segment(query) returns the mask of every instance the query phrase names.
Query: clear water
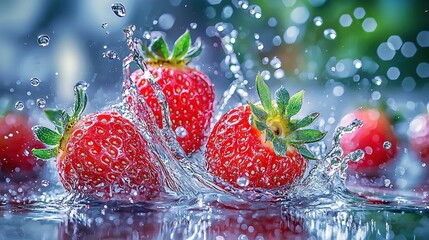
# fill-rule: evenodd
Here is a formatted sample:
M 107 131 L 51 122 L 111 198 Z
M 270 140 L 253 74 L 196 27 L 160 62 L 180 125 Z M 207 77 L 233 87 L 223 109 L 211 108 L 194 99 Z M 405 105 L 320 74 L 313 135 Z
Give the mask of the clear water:
M 227 192 L 215 184 L 215 179 L 204 171 L 204 158 L 200 152 L 188 159 L 174 138 L 185 133 L 179 130 L 173 131 L 169 125 L 168 106 L 155 78 L 146 72 L 162 106 L 164 127 L 160 130 L 150 119 L 151 111 L 143 99 L 138 97 L 136 87 L 129 79 L 129 73 L 136 68 L 146 69 L 138 43 L 140 39 L 135 36 L 136 26 L 131 25 L 123 29 L 125 36 L 123 43 L 127 50 L 122 58 L 113 49 L 102 52 L 102 58 L 122 60 L 122 96 L 109 107 L 121 113 L 136 124 L 150 144 L 153 157 L 162 171 L 166 192 L 152 201 L 143 203 L 93 202 L 82 197 L 66 193 L 58 181 L 53 163 L 44 170 L 44 179 L 17 183 L 6 180 L 0 184 L 0 236 L 6 239 L 338 239 L 423 239 L 427 236 L 429 223 L 429 188 L 425 185 L 408 187 L 413 180 L 404 177 L 406 169 L 401 165 L 393 169 L 396 179 L 386 175 L 376 179 L 355 177 L 346 175 L 348 161 L 358 161 L 364 156 L 361 150 L 344 157 L 338 142 L 341 136 L 358 128 L 362 123 L 358 120 L 337 129 L 322 143 L 313 145 L 312 149 L 322 160 L 311 166 L 304 179 L 296 183 L 289 189 L 279 189 L 268 191 L 243 192 L 229 187 Z M 218 38 L 224 53 L 223 65 L 231 75 L 231 82 L 217 101 L 216 119 L 229 108 L 252 98 L 252 85 L 245 73 L 245 62 L 240 62 L 236 45 L 241 30 L 232 24 L 220 21 L 207 29 L 207 35 Z M 350 65 L 359 70 L 363 64 L 369 66 L 368 59 L 327 62 L 327 69 L 335 76 L 349 75 L 358 83 L 361 79 L 350 73 Z M 273 71 L 266 71 L 263 75 L 265 80 L 281 79 L 284 74 L 281 61 L 278 57 L 262 58 L 262 65 L 270 66 Z M 252 18 L 259 19 L 264 15 L 264 8 L 251 2 L 233 0 L 232 5 L 239 11 L 246 11 Z M 342 36 L 334 29 L 327 26 L 325 18 L 314 16 L 311 24 L 322 29 L 321 35 L 329 41 L 335 41 Z M 297 41 L 300 29 L 291 25 L 285 32 L 284 41 L 289 44 Z M 333 84 L 324 86 L 335 96 L 342 96 L 347 89 L 344 84 Z M 296 8 L 290 15 L 293 21 L 299 24 L 308 13 L 302 8 Z M 124 5 L 115 2 L 110 6 L 116 16 L 124 19 L 126 11 Z M 255 32 L 253 36 L 255 44 L 254 52 L 262 51 L 269 45 L 263 43 L 260 35 Z M 367 82 L 375 87 L 385 84 L 386 78 L 375 75 Z M 48 47 L 51 40 L 48 35 L 40 35 L 36 42 L 41 46 Z M 362 19 L 366 14 L 364 8 L 357 8 L 351 13 L 355 19 Z M 45 98 L 36 98 L 35 107 L 44 108 L 47 103 Z M 343 26 L 348 26 L 351 15 L 342 15 L 339 22 Z M 15 110 L 22 111 L 29 102 L 16 101 Z M 326 118 L 326 122 L 320 121 L 320 127 L 334 127 L 331 118 Z M 363 24 L 364 31 L 371 31 L 375 24 L 370 20 Z M 36 78 L 31 78 L 31 85 L 36 88 L 41 82 Z M 393 79 L 396 71 L 388 69 L 387 78 Z M 380 59 L 390 58 L 385 51 L 379 51 Z M 372 99 L 378 99 L 381 91 L 371 92 Z M 156 33 L 145 31 L 142 41 Z M 403 49 L 406 57 L 413 52 L 411 47 Z M 411 80 L 402 83 L 405 90 L 410 88 Z M 239 185 L 246 186 L 246 179 L 239 179 Z M 425 74 L 424 66 L 417 69 L 418 73 Z M 102 29 L 108 28 L 111 23 L 102 23 Z M 197 28 L 199 24 L 192 22 L 189 27 Z M 391 146 L 388 141 L 382 145 L 387 149 Z M 416 39 L 424 44 L 425 36 Z M 88 87 L 87 83 L 79 83 L 79 87 Z M 164 24 L 168 24 L 169 16 L 165 16 Z M 134 109 L 139 109 L 141 113 L 136 115 Z M 314 78 L 309 72 L 305 77 Z M 274 25 L 274 21 L 269 21 L 267 25 Z M 283 1 L 287 5 L 294 1 Z M 311 89 L 305 94 L 312 95 Z

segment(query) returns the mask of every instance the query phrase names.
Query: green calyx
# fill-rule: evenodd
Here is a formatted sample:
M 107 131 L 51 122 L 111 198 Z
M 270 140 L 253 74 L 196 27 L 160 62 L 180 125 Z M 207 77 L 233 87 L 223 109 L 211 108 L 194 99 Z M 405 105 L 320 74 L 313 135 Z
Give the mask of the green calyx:
M 79 83 L 74 88 L 74 93 L 75 99 L 74 104 L 71 115 L 67 114 L 66 110 L 48 109 L 44 110 L 44 112 L 47 117 L 55 126 L 55 131 L 46 127 L 39 125 L 34 126 L 32 129 L 34 133 L 38 140 L 47 145 L 48 147 L 44 149 L 32 149 L 32 153 L 37 157 L 43 160 L 54 158 L 58 155 L 59 150 L 62 146 L 64 140 L 68 137 L 68 133 L 73 127 L 76 123 L 80 119 L 85 108 L 87 103 L 86 84 Z
M 301 129 L 313 123 L 320 114 L 315 112 L 301 119 L 292 119 L 300 110 L 302 106 L 304 91 L 301 91 L 291 96 L 287 90 L 282 85 L 275 93 L 275 103 L 271 98 L 271 93 L 269 88 L 258 72 L 256 79 L 256 87 L 258 95 L 260 99 L 261 105 L 256 105 L 248 102 L 252 112 L 251 120 L 258 130 L 265 134 L 265 141 L 271 141 L 275 153 L 280 156 L 285 156 L 289 146 L 294 147 L 298 150 L 301 155 L 310 160 L 315 160 L 316 158 L 307 148 L 305 144 L 317 142 L 324 138 L 327 132 L 323 132 L 313 129 Z
M 184 64 L 188 63 L 191 59 L 197 56 L 201 53 L 202 47 L 201 38 L 199 37 L 196 39 L 194 44 L 192 45 L 189 31 L 187 29 L 184 34 L 179 37 L 174 44 L 172 52 L 170 52 L 168 47 L 165 41 L 162 36 L 160 36 L 152 40 L 150 44 L 147 46 L 143 43 L 141 44 L 144 51 L 144 57 L 148 62 L 178 64 L 176 65 Z

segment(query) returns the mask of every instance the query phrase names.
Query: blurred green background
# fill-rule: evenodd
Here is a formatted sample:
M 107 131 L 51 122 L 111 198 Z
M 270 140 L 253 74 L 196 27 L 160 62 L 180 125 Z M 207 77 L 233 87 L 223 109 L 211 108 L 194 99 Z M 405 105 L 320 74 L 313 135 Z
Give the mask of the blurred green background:
M 192 37 L 202 36 L 205 48 L 201 57 L 193 61 L 210 76 L 215 84 L 218 98 L 235 78 L 225 62 L 225 54 L 219 37 L 233 29 L 238 33 L 234 46 L 244 78 L 252 83 L 257 71 L 261 71 L 273 88 L 280 84 L 291 83 L 292 88 L 313 87 L 340 101 L 352 92 L 354 97 L 366 100 L 382 99 L 388 91 L 399 92 L 409 98 L 424 105 L 429 101 L 426 93 L 429 89 L 429 2 L 425 0 L 352 0 L 348 1 L 334 0 L 272 0 L 268 1 L 222 0 L 167 0 L 121 1 L 127 11 L 125 17 L 117 17 L 110 8 L 115 1 L 96 0 L 92 1 L 46 1 L 2 0 L 0 4 L 0 54 L 0 94 L 15 101 L 24 101 L 27 110 L 37 109 L 35 103 L 38 98 L 45 98 L 48 107 L 68 105 L 72 99 L 72 86 L 77 82 L 83 80 L 91 84 L 89 91 L 94 107 L 98 108 L 115 101 L 120 94 L 121 80 L 121 59 L 128 54 L 122 29 L 132 23 L 137 26 L 136 36 L 142 38 L 146 31 L 163 32 L 171 42 L 187 29 L 191 30 Z M 42 34 L 48 35 L 51 39 L 47 46 L 39 46 L 36 39 Z M 115 51 L 119 59 L 110 59 L 102 56 L 108 51 Z M 219 34 L 215 26 L 224 24 L 232 29 Z M 42 81 L 38 87 L 31 86 L 29 82 L 34 76 Z

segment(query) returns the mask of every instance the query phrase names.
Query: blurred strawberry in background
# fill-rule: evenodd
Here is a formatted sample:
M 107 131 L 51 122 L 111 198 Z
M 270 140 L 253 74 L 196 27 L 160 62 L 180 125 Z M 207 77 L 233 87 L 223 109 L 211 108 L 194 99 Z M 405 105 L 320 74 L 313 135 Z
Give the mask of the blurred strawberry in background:
M 384 169 L 388 163 L 390 163 L 395 160 L 398 153 L 398 138 L 395 134 L 391 120 L 385 111 L 375 108 L 363 108 L 354 110 L 345 115 L 340 122 L 340 126 L 345 126 L 351 123 L 355 119 L 363 120 L 363 126 L 350 133 L 344 135 L 341 140 L 341 146 L 344 151 L 344 156 L 359 149 L 363 150 L 365 154 L 364 158 L 357 162 L 349 162 L 349 172 L 354 173 L 359 173 L 370 176 L 378 175 L 380 171 Z
M 45 163 L 42 161 L 38 161 L 36 157 L 31 152 L 31 148 L 40 148 L 44 145 L 36 140 L 31 129 L 32 123 L 26 114 L 10 111 L 11 109 L 10 104 L 2 104 L 0 112 L 0 182 L 7 178 L 13 181 L 18 181 L 32 179 L 36 177 Z

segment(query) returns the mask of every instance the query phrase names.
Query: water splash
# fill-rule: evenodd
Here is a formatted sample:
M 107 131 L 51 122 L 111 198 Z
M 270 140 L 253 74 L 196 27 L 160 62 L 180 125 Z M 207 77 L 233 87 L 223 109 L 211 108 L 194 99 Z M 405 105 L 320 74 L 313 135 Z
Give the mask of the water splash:
M 220 190 L 210 179 L 203 169 L 189 161 L 186 157 L 186 155 L 176 139 L 176 132 L 171 129 L 171 125 L 168 104 L 165 96 L 155 78 L 148 70 L 146 63 L 143 58 L 141 43 L 139 39 L 133 37 L 135 27 L 132 25 L 124 29 L 127 45 L 130 50 L 130 54 L 123 59 L 123 79 L 122 102 L 114 106 L 115 109 L 136 124 L 149 144 L 153 158 L 161 169 L 165 185 L 172 194 L 176 194 L 180 196 L 194 197 L 201 192 L 209 192 L 215 190 Z M 143 71 L 144 76 L 151 85 L 158 100 L 162 111 L 162 127 L 160 130 L 156 123 L 151 109 L 140 95 L 135 83 L 130 78 L 131 69 L 130 71 L 131 64 L 134 64 Z
M 237 93 L 240 99 L 240 103 L 245 103 L 248 96 L 246 88 L 248 81 L 244 79 L 244 75 L 241 69 L 241 65 L 238 60 L 237 55 L 234 48 L 238 35 L 238 31 L 233 28 L 232 25 L 223 23 L 216 23 L 215 28 L 218 31 L 214 34 L 221 40 L 221 44 L 226 55 L 224 59 L 225 64 L 226 64 L 231 72 L 232 72 L 235 79 L 230 84 L 227 90 L 223 94 L 219 100 L 216 104 L 218 108 L 218 113 L 215 117 L 216 121 L 219 119 L 232 96 Z

